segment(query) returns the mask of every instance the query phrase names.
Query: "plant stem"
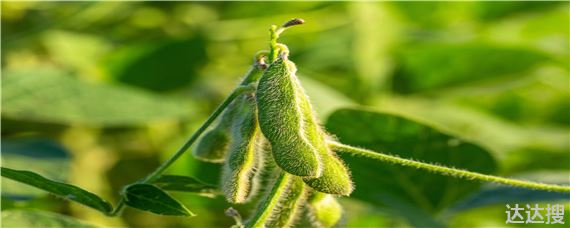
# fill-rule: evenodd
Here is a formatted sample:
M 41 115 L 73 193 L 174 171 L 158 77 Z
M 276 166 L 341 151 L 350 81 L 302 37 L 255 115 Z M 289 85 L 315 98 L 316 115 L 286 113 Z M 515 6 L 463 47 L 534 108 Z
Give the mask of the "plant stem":
M 474 180 L 497 183 L 512 186 L 533 189 L 570 193 L 570 186 L 566 186 L 551 184 L 520 180 L 501 177 L 473 172 L 437 165 L 421 162 L 390 155 L 384 154 L 369 150 L 355 147 L 332 141 L 327 142 L 333 150 L 340 152 L 358 155 L 380 161 L 425 170 L 444 175 Z
M 244 92 L 248 90 L 246 86 L 240 86 L 234 90 L 216 109 L 208 118 L 202 125 L 188 140 L 176 153 L 154 171 L 145 178 L 141 183 L 148 183 L 153 181 L 157 178 L 173 163 L 197 140 L 200 136 L 213 122 L 224 110 L 235 98 Z
M 270 193 L 257 210 L 255 214 L 251 219 L 251 220 L 246 223 L 246 228 L 258 227 L 262 227 L 269 218 L 270 215 L 274 210 L 276 206 L 279 202 L 279 197 L 286 191 L 289 181 L 290 175 L 283 171 L 282 170 L 273 186 Z
M 232 91 L 228 97 L 222 102 L 200 127 L 197 131 L 193 133 L 191 137 L 187 140 L 185 144 L 174 153 L 168 160 L 163 163 L 155 170 L 140 181 L 136 183 L 149 183 L 155 180 L 186 151 L 190 148 L 190 147 L 200 136 L 213 122 L 225 109 L 234 99 L 243 93 L 252 89 L 248 84 L 255 81 L 259 78 L 258 74 L 259 70 L 255 64 L 254 64 L 247 73 L 245 77 L 238 87 Z M 115 216 L 121 211 L 124 206 L 124 198 L 121 198 L 116 207 L 111 214 L 111 216 Z
M 272 25 L 270 29 L 270 52 L 268 57 L 269 59 L 269 63 L 271 63 L 276 59 L 278 54 L 277 51 L 277 40 L 279 37 L 279 33 L 277 33 L 277 26 L 273 25 Z

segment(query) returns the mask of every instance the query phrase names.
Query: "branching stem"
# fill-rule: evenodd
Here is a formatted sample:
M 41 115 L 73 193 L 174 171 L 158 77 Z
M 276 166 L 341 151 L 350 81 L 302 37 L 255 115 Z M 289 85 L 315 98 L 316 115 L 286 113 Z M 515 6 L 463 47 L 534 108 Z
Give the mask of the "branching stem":
M 250 69 L 243 80 L 240 84 L 216 109 L 207 119 L 200 127 L 197 131 L 193 133 L 191 137 L 187 140 L 185 144 L 176 151 L 168 160 L 161 164 L 158 168 L 137 183 L 149 183 L 155 180 L 171 165 L 183 154 L 187 151 L 190 147 L 200 136 L 214 121 L 225 109 L 234 99 L 244 92 L 251 91 L 253 88 L 247 84 L 257 80 L 259 70 L 255 64 Z M 111 214 L 113 216 L 118 215 L 124 206 L 124 198 L 121 198 L 116 207 Z
M 473 172 L 437 165 L 412 160 L 368 150 L 347 145 L 333 141 L 329 141 L 328 143 L 333 150 L 344 153 L 356 155 L 384 162 L 425 170 L 444 175 L 474 180 L 489 182 L 518 187 L 559 192 L 570 193 L 570 186 L 566 186 L 551 184 L 520 180 L 501 177 Z

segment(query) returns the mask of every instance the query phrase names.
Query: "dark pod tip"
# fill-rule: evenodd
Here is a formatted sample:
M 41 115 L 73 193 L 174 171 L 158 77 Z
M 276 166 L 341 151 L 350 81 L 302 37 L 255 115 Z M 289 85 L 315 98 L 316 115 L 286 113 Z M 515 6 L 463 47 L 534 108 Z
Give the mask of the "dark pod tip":
M 305 21 L 303 19 L 297 18 L 293 18 L 295 19 L 292 19 L 288 21 L 282 25 L 283 28 L 287 28 L 292 26 L 304 24 Z

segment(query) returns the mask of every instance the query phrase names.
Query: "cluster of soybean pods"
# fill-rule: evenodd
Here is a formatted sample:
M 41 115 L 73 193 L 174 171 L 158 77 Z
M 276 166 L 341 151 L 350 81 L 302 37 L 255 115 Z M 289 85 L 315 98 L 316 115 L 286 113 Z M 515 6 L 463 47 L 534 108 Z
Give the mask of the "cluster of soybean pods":
M 303 23 L 301 19 L 294 19 L 279 27 L 271 26 L 271 51 L 263 51 L 257 54 L 254 65 L 242 83 L 244 89 L 226 109 L 215 126 L 203 135 L 193 151 L 193 155 L 200 160 L 224 164 L 221 179 L 221 188 L 228 202 L 235 204 L 241 204 L 258 201 L 257 210 L 243 224 L 240 218 L 236 219 L 238 227 L 290 227 L 303 216 L 307 216 L 313 225 L 319 227 L 332 227 L 340 221 L 343 210 L 334 195 L 347 196 L 354 190 L 348 169 L 329 147 L 326 141 L 331 139 L 319 124 L 308 97 L 305 93 L 296 75 L 296 66 L 288 57 L 289 52 L 286 46 L 276 42 L 278 35 L 288 27 Z M 228 212 L 234 217 L 240 217 L 234 209 Z

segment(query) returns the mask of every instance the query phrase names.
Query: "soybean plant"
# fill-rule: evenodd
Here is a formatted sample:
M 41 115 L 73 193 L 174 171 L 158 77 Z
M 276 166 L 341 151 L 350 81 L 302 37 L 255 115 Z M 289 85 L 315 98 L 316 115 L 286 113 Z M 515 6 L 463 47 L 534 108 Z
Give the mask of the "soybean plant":
M 219 188 L 230 204 L 258 203 L 249 218 L 243 219 L 237 210 L 230 208 L 225 212 L 236 220 L 235 227 L 292 227 L 304 216 L 316 227 L 334 227 L 341 219 L 343 210 L 336 198 L 350 195 L 356 186 L 352 183 L 350 171 L 336 153 L 346 153 L 380 161 L 429 171 L 437 174 L 527 188 L 570 193 L 570 186 L 556 185 L 512 179 L 477 173 L 408 159 L 350 146 L 337 141 L 322 128 L 308 97 L 296 75 L 297 67 L 289 58 L 289 51 L 286 45 L 277 42 L 280 34 L 290 27 L 304 23 L 302 19 L 293 19 L 278 27 L 273 25 L 270 30 L 269 50 L 260 51 L 255 56 L 251 67 L 238 87 L 229 95 L 180 149 L 153 172 L 123 189 L 122 197 L 115 207 L 93 194 L 74 186 L 49 180 L 31 172 L 2 168 L 2 176 L 30 185 L 98 210 L 110 216 L 118 215 L 125 205 L 163 215 L 193 216 L 194 214 L 164 191 L 190 190 L 205 194 L 216 194 Z M 163 174 L 166 169 L 196 142 L 193 152 L 195 158 L 206 162 L 223 163 L 220 187 L 205 184 L 191 178 Z M 217 120 L 216 126 L 209 127 Z

